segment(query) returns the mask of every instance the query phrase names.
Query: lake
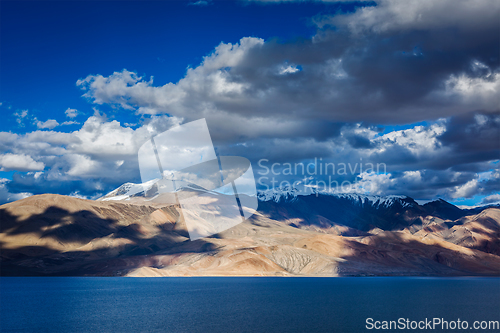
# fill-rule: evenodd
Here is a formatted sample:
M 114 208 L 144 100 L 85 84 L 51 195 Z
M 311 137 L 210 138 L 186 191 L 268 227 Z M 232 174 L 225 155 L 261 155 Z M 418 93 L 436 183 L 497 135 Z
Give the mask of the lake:
M 398 321 L 400 317 L 407 325 L 437 318 L 450 322 L 466 321 L 470 329 L 475 321 L 500 321 L 500 278 L 437 278 L 381 277 L 324 278 L 238 277 L 148 278 L 46 277 L 34 277 L 12 278 L 0 278 L 0 328 L 2 332 L 282 332 L 350 332 L 391 331 L 379 329 L 367 329 L 367 318 L 372 318 L 369 324 L 380 328 L 384 321 Z M 442 330 L 442 322 L 437 332 L 456 332 L 465 330 Z M 486 329 L 479 332 L 499 332 L 495 329 Z M 393 331 L 419 331 L 410 329 Z

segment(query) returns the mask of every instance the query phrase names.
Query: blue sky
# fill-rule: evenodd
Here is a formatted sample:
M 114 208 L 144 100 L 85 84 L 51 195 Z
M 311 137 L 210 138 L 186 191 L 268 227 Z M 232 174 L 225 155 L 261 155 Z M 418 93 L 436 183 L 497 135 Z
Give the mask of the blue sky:
M 94 199 L 127 181 L 140 182 L 136 151 L 144 137 L 193 120 L 206 118 L 217 150 L 222 155 L 246 156 L 255 166 L 261 158 L 270 163 L 308 163 L 318 157 L 336 163 L 386 163 L 386 174 L 330 175 L 352 185 L 342 191 L 378 194 L 405 194 L 421 200 L 441 198 L 460 204 L 478 204 L 500 199 L 500 138 L 499 91 L 500 87 L 498 2 L 486 0 L 472 8 L 466 1 L 445 1 L 428 5 L 417 2 L 405 8 L 395 0 L 367 2 L 303 1 L 215 1 L 197 5 L 182 1 L 2 2 L 0 14 L 0 108 L 3 120 L 0 125 L 0 202 L 12 201 L 28 195 L 49 192 Z M 304 175 L 279 176 L 278 182 L 298 180 Z
M 261 4 L 249 5 L 240 2 L 220 1 L 207 6 L 192 5 L 183 1 L 134 1 L 116 2 L 112 1 L 94 2 L 65 1 L 57 2 L 2 2 L 1 30 L 2 64 L 0 82 L 0 90 L 3 107 L 9 107 L 13 110 L 27 109 L 40 118 L 64 119 L 64 111 L 70 106 L 90 116 L 93 112 L 91 104 L 81 97 L 82 93 L 75 85 L 76 80 L 97 73 L 107 75 L 125 68 L 146 76 L 154 76 L 155 84 L 161 85 L 171 82 L 176 82 L 184 76 L 188 66 L 194 67 L 221 42 L 237 43 L 242 36 L 252 36 L 266 39 L 277 38 L 284 40 L 299 38 L 309 38 L 316 32 L 309 20 L 319 13 L 334 13 L 339 10 L 352 11 L 353 5 L 302 3 L 279 6 Z M 8 131 L 16 126 L 15 118 L 10 117 L 0 124 L 0 130 Z M 116 115 L 120 121 L 130 122 L 135 118 L 123 113 Z M 17 131 L 27 131 L 35 127 L 28 126 Z M 78 127 L 74 126 L 67 131 Z

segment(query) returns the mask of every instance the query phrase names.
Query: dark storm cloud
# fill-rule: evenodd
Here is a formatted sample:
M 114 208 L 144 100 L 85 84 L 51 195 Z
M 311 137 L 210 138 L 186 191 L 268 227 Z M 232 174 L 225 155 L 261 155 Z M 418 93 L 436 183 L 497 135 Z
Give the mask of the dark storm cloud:
M 356 135 L 350 135 L 352 136 L 348 136 L 347 139 L 352 148 L 357 148 L 362 149 L 371 148 L 372 146 L 372 142 L 368 139 L 364 137 Z
M 447 125 L 446 131 L 438 139 L 445 145 L 452 146 L 456 152 L 466 153 L 475 152 L 494 152 L 498 158 L 500 155 L 500 113 L 494 114 L 469 113 L 457 116 L 451 118 Z

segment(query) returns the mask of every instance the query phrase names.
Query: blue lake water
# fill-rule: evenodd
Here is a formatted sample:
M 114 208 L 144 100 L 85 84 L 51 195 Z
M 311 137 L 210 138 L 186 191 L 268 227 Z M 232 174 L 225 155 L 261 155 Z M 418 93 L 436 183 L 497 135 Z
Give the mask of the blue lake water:
M 30 277 L 26 278 L 0 278 L 0 331 L 5 332 L 344 332 L 390 331 L 386 330 L 366 329 L 366 318 L 381 321 L 396 321 L 400 318 L 411 321 L 439 318 L 449 321 L 466 320 L 470 328 L 474 321 L 487 321 L 500 320 L 500 278 L 411 278 L 397 277 L 343 278 L 211 278 L 126 278 Z M 438 332 L 464 332 L 464 330 L 442 330 L 440 325 Z M 499 332 L 491 328 L 479 332 Z M 392 330 L 398 332 L 417 330 Z

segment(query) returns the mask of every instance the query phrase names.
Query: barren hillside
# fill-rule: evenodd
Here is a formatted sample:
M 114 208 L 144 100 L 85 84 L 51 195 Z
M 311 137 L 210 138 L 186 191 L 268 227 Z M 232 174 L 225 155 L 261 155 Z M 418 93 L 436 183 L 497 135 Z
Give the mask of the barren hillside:
M 160 206 L 107 201 L 91 201 L 49 194 L 35 196 L 0 206 L 1 275 L 155 276 L 251 275 L 310 276 L 418 275 L 500 275 L 499 239 L 500 209 L 493 208 L 452 221 L 430 216 L 421 216 L 422 223 L 399 230 L 385 230 L 378 228 L 362 231 L 346 227 L 337 233 L 342 226 L 323 228 L 313 225 L 300 227 L 300 217 L 293 223 L 269 218 L 270 214 L 257 213 L 249 220 L 213 237 L 190 241 L 176 205 Z

